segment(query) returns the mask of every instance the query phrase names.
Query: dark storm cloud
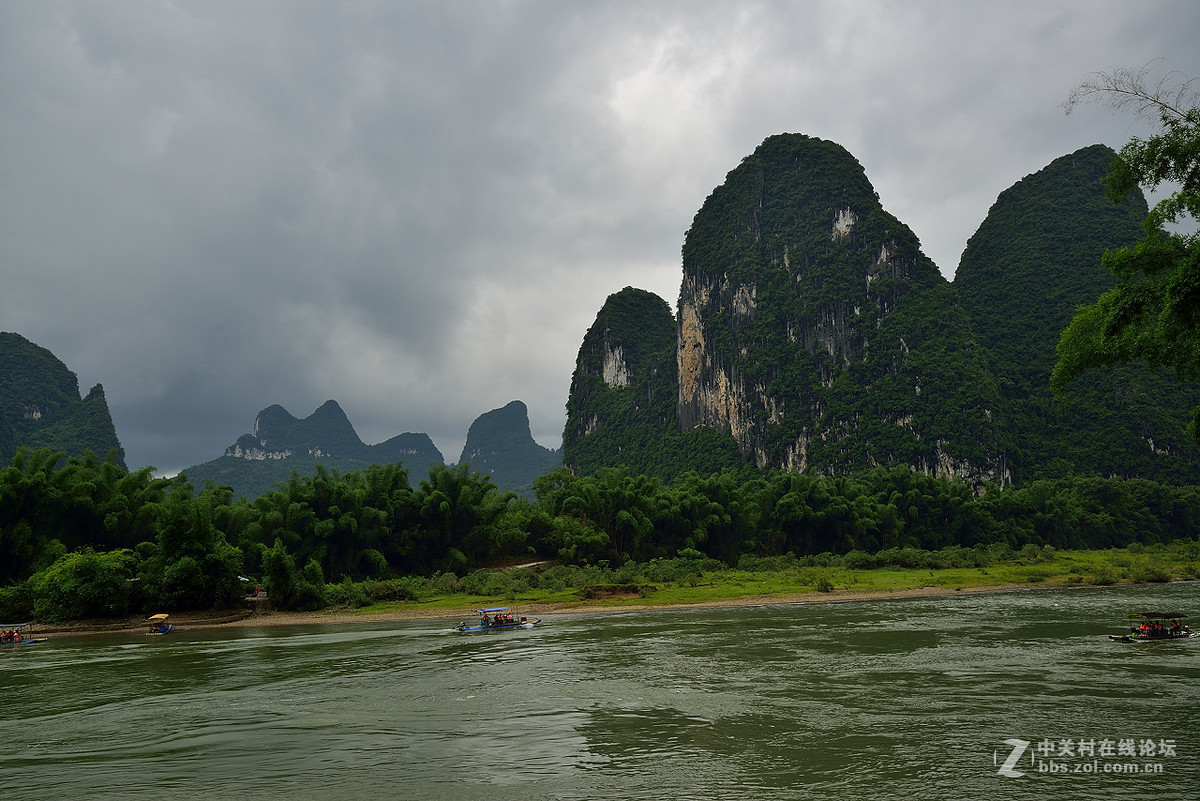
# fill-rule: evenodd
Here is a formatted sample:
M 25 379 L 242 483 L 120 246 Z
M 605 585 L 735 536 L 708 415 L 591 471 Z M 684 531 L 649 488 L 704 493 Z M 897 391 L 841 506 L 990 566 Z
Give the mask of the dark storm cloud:
M 173 470 L 216 457 L 272 402 L 304 417 L 328 398 L 337 399 L 368 443 L 408 430 L 429 432 L 448 460 L 457 460 L 467 428 L 477 415 L 518 398 L 528 403 L 536 439 L 557 447 L 575 351 L 607 295 L 631 284 L 677 299 L 682 238 L 704 198 L 765 136 L 791 130 L 838 141 L 860 159 L 888 210 L 912 227 L 946 276 L 998 193 L 1059 155 L 1098 141 L 1117 147 L 1144 127 L 1098 106 L 1065 117 L 1058 104 L 1091 71 L 1165 58 L 1187 74 L 1200 75 L 1194 43 L 1200 7 L 1190 1 L 1039 3 L 559 3 L 49 2 L 0 5 L 0 202 L 0 325 L 50 349 L 78 373 L 84 388 L 103 382 L 130 465 Z

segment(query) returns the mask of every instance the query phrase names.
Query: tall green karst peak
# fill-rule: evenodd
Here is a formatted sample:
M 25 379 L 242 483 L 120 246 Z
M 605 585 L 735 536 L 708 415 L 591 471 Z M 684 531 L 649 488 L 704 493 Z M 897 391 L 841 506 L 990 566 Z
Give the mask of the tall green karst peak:
M 976 233 L 968 241 L 955 275 L 954 285 L 982 344 L 991 350 L 999 372 L 1012 378 L 1043 383 L 1055 361 L 1054 347 L 1078 304 L 1090 302 L 1116 281 L 1100 262 L 1105 249 L 1128 245 L 1142 235 L 1141 223 L 1147 212 L 1147 204 L 1140 190 L 1118 205 L 1105 198 L 1103 179 L 1116 155 L 1111 148 L 1097 143 L 1061 157 L 1000 193 Z
M 879 464 L 906 464 L 919 471 L 978 482 L 1007 480 L 998 422 L 999 396 L 952 289 L 923 252 L 913 231 L 883 209 L 859 162 L 840 145 L 796 133 L 769 137 L 706 199 L 685 238 L 677 330 L 678 422 L 684 432 L 701 426 L 732 434 L 742 454 L 755 465 L 838 474 Z
M 674 320 L 667 302 L 653 293 L 627 286 L 619 292 L 609 296 L 585 336 L 576 370 L 600 376 L 608 386 L 627 387 L 631 375 L 638 375 L 659 365 L 663 353 L 674 348 Z
M 459 461 L 469 461 L 480 456 L 479 449 L 502 443 L 524 447 L 527 443 L 533 443 L 527 407 L 522 401 L 514 400 L 502 407 L 480 415 L 469 428 L 465 445 Z
M 33 343 L 17 333 L 0 332 L 0 463 L 9 463 L 19 446 L 33 449 L 46 448 L 78 457 L 89 449 L 102 459 L 115 450 L 117 463 L 124 467 L 124 456 L 101 384 L 95 386 L 81 399 L 77 376 L 49 350 Z
M 1131 245 L 1141 239 L 1148 204 L 1139 190 L 1117 205 L 1106 198 L 1103 180 L 1116 154 L 1105 145 L 1092 145 L 1057 159 L 1000 193 L 982 224 L 966 245 L 953 284 L 999 382 L 1007 411 L 1011 466 L 1017 481 L 1060 477 L 1069 473 L 1148 478 L 1191 483 L 1200 480 L 1200 451 L 1185 430 L 1191 408 L 1200 402 L 1200 389 L 1137 365 L 1087 373 L 1073 383 L 1065 403 L 1053 399 L 1048 384 L 1059 338 L 1078 305 L 1093 302 L 1117 280 L 1101 263 L 1105 250 Z
M 588 472 L 592 466 L 603 466 L 619 456 L 625 436 L 633 437 L 630 427 L 640 430 L 666 431 L 674 428 L 675 363 L 675 322 L 667 302 L 653 293 L 630 286 L 608 297 L 585 336 L 579 350 L 571 383 L 563 445 L 566 466 Z

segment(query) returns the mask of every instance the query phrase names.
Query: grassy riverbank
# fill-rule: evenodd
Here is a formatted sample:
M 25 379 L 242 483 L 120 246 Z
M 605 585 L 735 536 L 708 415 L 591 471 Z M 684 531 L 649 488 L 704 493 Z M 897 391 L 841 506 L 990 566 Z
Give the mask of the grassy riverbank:
M 860 554 L 744 559 L 735 568 L 710 560 L 681 558 L 620 566 L 570 566 L 541 563 L 476 571 L 462 578 L 452 575 L 356 583 L 347 581 L 325 587 L 327 606 L 307 611 L 274 611 L 267 600 L 236 609 L 171 614 L 180 630 L 215 627 L 343 623 L 459 617 L 477 608 L 496 605 L 517 606 L 526 614 L 540 614 L 809 602 L 831 602 L 1024 589 L 1155 583 L 1200 579 L 1200 542 L 1177 542 L 1167 546 L 1145 546 L 1099 551 L 1059 551 L 1031 546 L 1000 557 L 990 552 L 956 548 L 933 552 L 904 548 L 873 555 Z M 96 633 L 141 630 L 142 616 L 114 620 L 93 620 L 38 627 L 45 632 Z
M 854 554 L 745 560 L 737 567 L 688 559 L 662 560 L 644 565 L 573 567 L 543 565 L 481 571 L 460 579 L 443 576 L 404 589 L 413 596 L 402 600 L 370 600 L 369 592 L 382 589 L 368 582 L 328 586 L 332 607 L 349 616 L 410 612 L 455 614 L 467 609 L 496 604 L 555 610 L 696 606 L 885 597 L 1026 587 L 1062 587 L 1164 582 L 1200 578 L 1200 544 L 1190 543 L 1098 551 L 1060 551 L 1030 547 L 1007 559 L 980 559 L 987 564 L 971 564 L 963 548 L 951 553 L 904 550 L 891 553 L 892 564 L 864 567 Z

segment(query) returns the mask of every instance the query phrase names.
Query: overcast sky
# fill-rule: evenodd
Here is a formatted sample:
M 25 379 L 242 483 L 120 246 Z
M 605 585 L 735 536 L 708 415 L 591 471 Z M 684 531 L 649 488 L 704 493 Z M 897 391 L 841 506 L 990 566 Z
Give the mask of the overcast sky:
M 0 1 L 0 326 L 49 349 L 79 376 L 82 393 L 102 382 L 130 468 L 152 465 L 164 474 L 218 457 L 273 403 L 305 418 L 327 399 L 336 399 L 367 444 L 404 432 L 428 432 L 449 463 L 457 460 L 472 420 L 517 398 L 528 404 L 535 440 L 559 447 L 571 374 L 581 340 L 608 295 L 630 285 L 656 292 L 675 307 L 681 279 L 680 248 L 694 214 L 723 177 L 770 134 L 796 132 L 833 140 L 858 157 L 887 210 L 909 225 L 947 278 L 999 192 L 1063 154 L 1099 142 L 1118 148 L 1146 124 L 1094 104 L 1065 115 L 1060 104 L 1092 72 L 1150 62 L 1200 77 L 1200 4 L 1194 0 L 939 2 L 384 2 Z

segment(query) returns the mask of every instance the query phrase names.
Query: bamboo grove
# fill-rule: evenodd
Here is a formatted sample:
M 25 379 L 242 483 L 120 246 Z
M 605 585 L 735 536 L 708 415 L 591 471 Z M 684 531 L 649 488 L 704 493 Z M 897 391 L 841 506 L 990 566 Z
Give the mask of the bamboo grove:
M 185 477 L 155 478 L 150 467 L 130 473 L 110 458 L 65 456 L 48 450 L 21 450 L 0 474 L 0 616 L 77 618 L 124 614 L 152 608 L 174 610 L 220 607 L 241 598 L 246 580 L 265 583 L 276 605 L 297 608 L 314 607 L 326 582 L 468 573 L 480 567 L 540 559 L 576 565 L 614 565 L 691 555 L 734 565 L 742 558 L 822 554 L 874 554 L 888 549 L 1019 548 L 1029 545 L 1093 549 L 1197 539 L 1200 528 L 1200 494 L 1196 486 L 1171 486 L 1144 480 L 1079 476 L 978 493 L 972 487 L 895 468 L 836 478 L 782 472 L 683 474 L 670 483 L 617 468 L 579 477 L 562 468 L 538 478 L 532 502 L 498 490 L 489 478 L 463 465 L 434 467 L 414 485 L 402 465 L 381 465 L 344 475 L 318 467 L 313 476 L 292 475 L 288 483 L 252 500 L 236 498 L 227 486 L 193 487 Z

